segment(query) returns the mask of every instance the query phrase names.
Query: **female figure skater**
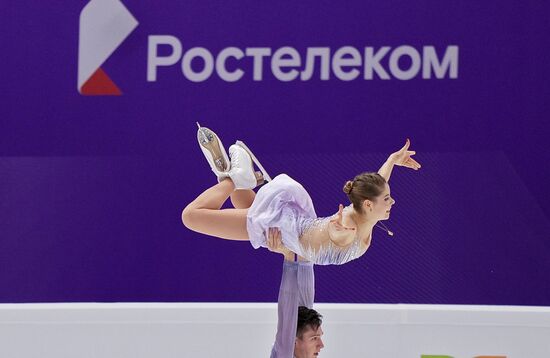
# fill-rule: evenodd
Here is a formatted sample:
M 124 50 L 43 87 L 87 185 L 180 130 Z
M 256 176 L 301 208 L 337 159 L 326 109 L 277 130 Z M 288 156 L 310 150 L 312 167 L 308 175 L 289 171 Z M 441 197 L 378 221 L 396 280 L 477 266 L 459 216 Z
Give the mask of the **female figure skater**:
M 254 248 L 267 247 L 267 235 L 269 228 L 277 228 L 281 231 L 283 244 L 291 251 L 311 262 L 322 265 L 342 264 L 362 256 L 367 250 L 371 242 L 373 229 L 379 221 L 388 219 L 394 200 L 390 195 L 389 179 L 394 166 L 402 166 L 416 170 L 420 169 L 420 164 L 411 157 L 416 152 L 408 150 L 411 142 L 407 139 L 406 144 L 398 151 L 390 155 L 377 173 L 363 173 L 346 182 L 343 189 L 352 204 L 345 208 L 340 204 L 337 213 L 331 216 L 318 218 L 309 195 L 302 186 L 285 174 L 279 175 L 272 180 L 256 158 L 243 142 L 238 141 L 229 148 L 230 161 L 219 137 L 212 130 L 199 126 L 197 137 L 201 148 L 218 179 L 218 183 L 202 193 L 183 210 L 182 219 L 184 226 L 194 231 L 225 239 L 250 241 Z M 219 209 L 229 197 L 235 209 Z M 265 180 L 269 182 L 255 194 L 253 189 Z M 261 171 L 254 172 L 254 163 Z M 385 226 L 388 234 L 393 235 Z

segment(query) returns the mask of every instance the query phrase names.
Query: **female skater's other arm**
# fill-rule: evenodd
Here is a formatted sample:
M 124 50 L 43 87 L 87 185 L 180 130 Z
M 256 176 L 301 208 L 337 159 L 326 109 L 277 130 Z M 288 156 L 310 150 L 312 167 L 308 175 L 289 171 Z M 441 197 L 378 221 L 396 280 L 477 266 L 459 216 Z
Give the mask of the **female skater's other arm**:
M 330 222 L 329 221 L 328 231 L 330 239 L 335 245 L 340 246 L 346 246 L 350 244 L 354 239 L 357 228 L 353 222 L 346 222 L 344 225 L 343 211 L 344 207 L 340 203 L 338 212 Z

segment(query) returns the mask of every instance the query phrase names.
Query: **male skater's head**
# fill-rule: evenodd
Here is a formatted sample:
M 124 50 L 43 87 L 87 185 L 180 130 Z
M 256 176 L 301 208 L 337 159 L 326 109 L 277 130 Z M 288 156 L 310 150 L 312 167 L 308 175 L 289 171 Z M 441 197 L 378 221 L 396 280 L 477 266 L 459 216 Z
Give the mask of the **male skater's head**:
M 295 358 L 312 358 L 317 357 L 320 351 L 324 346 L 322 339 L 323 332 L 321 327 L 322 321 L 322 316 L 316 311 L 300 305 L 298 312 L 298 317 L 296 339 L 294 354 Z

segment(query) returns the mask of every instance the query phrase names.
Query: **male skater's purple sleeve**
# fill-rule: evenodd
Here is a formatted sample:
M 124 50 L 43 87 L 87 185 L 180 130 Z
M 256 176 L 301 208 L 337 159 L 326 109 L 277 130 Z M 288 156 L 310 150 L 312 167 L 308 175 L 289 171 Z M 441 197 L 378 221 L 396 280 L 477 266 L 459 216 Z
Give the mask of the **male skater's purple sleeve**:
M 314 279 L 313 264 L 309 262 L 293 262 L 285 260 L 283 264 L 283 271 L 278 300 L 278 324 L 276 338 L 271 354 L 271 358 L 293 358 L 296 335 L 298 312 L 298 307 L 301 306 L 312 308 L 314 300 Z
M 299 300 L 299 306 L 304 306 L 312 309 L 314 301 L 314 279 L 313 262 L 298 261 L 298 290 L 300 295 Z

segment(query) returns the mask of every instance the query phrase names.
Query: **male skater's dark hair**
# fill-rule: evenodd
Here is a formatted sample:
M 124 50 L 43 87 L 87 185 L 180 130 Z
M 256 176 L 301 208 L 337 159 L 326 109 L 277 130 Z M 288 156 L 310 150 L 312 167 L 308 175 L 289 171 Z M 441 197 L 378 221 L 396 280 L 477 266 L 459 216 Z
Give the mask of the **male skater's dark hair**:
M 304 306 L 299 306 L 298 313 L 297 328 L 297 332 L 296 336 L 299 338 L 302 338 L 302 334 L 306 331 L 308 327 L 314 330 L 316 330 L 321 326 L 322 322 L 322 316 L 318 312 L 313 309 L 310 309 Z

